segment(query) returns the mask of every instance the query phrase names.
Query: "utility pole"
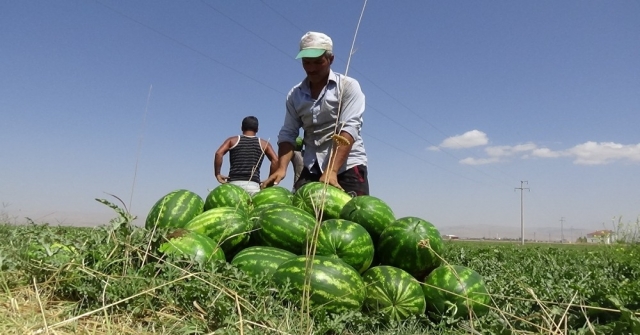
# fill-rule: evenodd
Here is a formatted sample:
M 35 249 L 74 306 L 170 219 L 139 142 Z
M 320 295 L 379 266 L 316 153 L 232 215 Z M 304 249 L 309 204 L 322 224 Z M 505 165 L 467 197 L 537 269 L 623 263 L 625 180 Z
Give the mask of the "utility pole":
M 561 217 L 560 221 L 561 223 L 561 243 L 564 243 L 564 239 L 563 224 L 565 220 L 564 217 Z
M 524 230 L 523 211 L 523 190 L 531 190 L 527 187 L 528 188 L 523 187 L 524 184 L 528 184 L 528 181 L 521 181 L 521 187 L 519 188 L 515 188 L 514 191 L 519 189 L 521 192 L 521 245 L 524 245 Z

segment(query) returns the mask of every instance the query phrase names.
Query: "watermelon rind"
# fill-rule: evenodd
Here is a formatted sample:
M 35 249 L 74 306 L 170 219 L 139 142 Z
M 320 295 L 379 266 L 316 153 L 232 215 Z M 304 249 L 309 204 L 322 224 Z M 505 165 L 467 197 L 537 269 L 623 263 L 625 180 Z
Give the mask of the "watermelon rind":
M 158 251 L 164 254 L 171 255 L 183 255 L 188 257 L 198 263 L 202 265 L 215 260 L 225 260 L 225 256 L 223 250 L 219 247 L 217 243 L 210 238 L 202 234 L 185 229 L 177 229 L 166 237 L 166 241 L 160 245 Z
M 252 246 L 244 249 L 237 253 L 232 259 L 231 263 L 250 276 L 255 277 L 263 276 L 270 277 L 275 272 L 279 265 L 285 261 L 297 256 L 298 255 L 285 250 L 277 248 L 265 246 Z
M 472 311 L 475 318 L 481 316 L 488 312 L 491 299 L 482 276 L 472 269 L 464 266 L 456 265 L 443 265 L 432 271 L 425 279 L 422 288 L 427 304 L 427 310 L 432 317 L 439 318 L 446 316 L 457 318 L 464 318 L 470 316 L 470 311 Z
M 379 237 L 385 228 L 389 226 L 395 219 L 394 213 L 388 204 L 376 197 L 368 195 L 361 195 L 353 198 L 347 202 L 340 212 L 340 218 L 358 223 L 368 231 L 375 243 L 378 241 Z
M 315 255 L 330 256 L 334 256 L 339 258 L 356 269 L 360 274 L 368 269 L 373 261 L 375 249 L 374 244 L 369 234 L 365 228 L 358 224 L 347 220 L 337 219 L 332 219 L 323 221 L 317 236 Z
M 410 273 L 418 280 L 423 280 L 426 275 L 442 263 L 441 255 L 444 247 L 440 233 L 436 227 L 431 223 L 418 217 L 403 217 L 395 221 L 383 231 L 379 239 L 376 250 L 382 265 L 391 265 L 402 269 Z
M 425 313 L 426 307 L 425 297 L 420 283 L 409 273 L 401 269 L 390 266 L 377 266 L 369 269 L 362 275 L 366 290 L 366 295 L 363 306 L 366 311 L 379 313 L 385 321 L 400 321 L 405 320 L 413 316 L 419 316 Z
M 255 224 L 258 234 L 258 239 L 262 245 L 276 247 L 299 255 L 304 254 L 307 246 L 307 240 L 316 223 L 315 218 L 303 210 L 289 205 L 275 205 L 262 211 Z
M 312 262 L 307 263 L 309 259 L 305 256 L 297 256 L 282 263 L 274 273 L 272 279 L 277 287 L 290 287 L 291 300 L 299 302 L 302 297 L 303 287 L 305 283 L 305 274 L 309 274 L 309 300 L 312 310 L 321 309 L 331 313 L 340 313 L 348 311 L 356 311 L 361 309 L 365 296 L 365 287 L 362 278 L 358 272 L 340 259 L 324 256 L 314 256 Z M 306 272 L 307 265 L 310 265 L 310 271 Z
M 283 204 L 292 205 L 292 193 L 287 189 L 283 187 L 277 186 L 273 186 L 261 190 L 253 195 L 251 201 L 254 207 L 256 207 L 267 204 Z
M 238 209 L 230 207 L 220 207 L 208 210 L 197 216 L 187 223 L 184 228 L 193 231 L 200 233 L 214 240 L 223 250 L 227 257 L 232 257 L 236 253 L 246 246 L 249 240 L 250 234 L 253 229 L 253 225 L 243 209 Z
M 204 211 L 215 208 L 224 207 L 240 208 L 246 211 L 248 210 L 251 203 L 251 196 L 242 187 L 232 184 L 226 183 L 218 186 L 209 192 L 204 202 Z
M 323 220 L 340 218 L 340 213 L 342 209 L 351 198 L 349 194 L 331 185 L 320 182 L 309 182 L 295 191 L 292 200 L 292 204 L 296 207 L 303 209 L 308 213 Z
M 145 229 L 163 228 L 167 227 L 172 228 L 181 228 L 193 218 L 203 212 L 204 201 L 200 196 L 193 192 L 184 189 L 180 189 L 171 192 L 162 197 L 153 205 L 146 218 L 145 225 Z

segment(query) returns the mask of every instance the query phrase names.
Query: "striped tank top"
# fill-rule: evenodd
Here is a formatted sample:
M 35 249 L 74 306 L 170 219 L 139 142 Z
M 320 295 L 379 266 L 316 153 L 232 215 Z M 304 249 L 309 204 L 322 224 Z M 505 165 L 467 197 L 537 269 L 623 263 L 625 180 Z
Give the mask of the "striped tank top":
M 230 162 L 229 181 L 253 181 L 259 183 L 260 181 L 260 170 L 264 155 L 260 143 L 260 139 L 255 136 L 249 136 L 239 135 L 237 143 L 229 150 L 230 158 Z

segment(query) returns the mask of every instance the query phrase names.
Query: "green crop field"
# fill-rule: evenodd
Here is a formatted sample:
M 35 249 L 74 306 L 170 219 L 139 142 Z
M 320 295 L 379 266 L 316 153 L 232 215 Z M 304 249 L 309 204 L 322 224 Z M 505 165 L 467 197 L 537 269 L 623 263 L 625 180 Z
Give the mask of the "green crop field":
M 640 334 L 640 249 L 637 245 L 559 244 L 532 243 L 521 246 L 516 243 L 476 241 L 445 241 L 442 257 L 446 262 L 471 268 L 483 276 L 490 295 L 489 313 L 479 317 L 447 318 L 435 319 L 425 314 L 399 322 L 384 322 L 365 311 L 351 311 L 341 314 L 307 313 L 289 299 L 287 288 L 275 289 L 266 277 L 250 277 L 228 262 L 218 261 L 201 265 L 180 257 L 161 257 L 155 253 L 162 231 L 151 231 L 130 225 L 131 217 L 120 211 L 120 216 L 105 226 L 93 228 L 53 226 L 42 224 L 20 225 L 0 224 L 0 295 L 0 334 Z

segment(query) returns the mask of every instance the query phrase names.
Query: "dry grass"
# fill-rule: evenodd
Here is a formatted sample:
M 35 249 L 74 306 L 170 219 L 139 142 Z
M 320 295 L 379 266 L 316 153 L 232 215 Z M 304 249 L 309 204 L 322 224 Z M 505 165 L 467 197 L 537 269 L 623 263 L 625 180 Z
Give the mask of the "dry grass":
M 176 329 L 180 326 L 180 320 L 175 318 L 168 314 L 157 313 L 152 320 L 145 320 L 135 319 L 128 315 L 92 315 L 72 321 L 54 329 L 47 329 L 44 325 L 51 325 L 64 322 L 72 318 L 77 303 L 65 301 L 58 301 L 53 299 L 47 288 L 28 286 L 0 294 L 0 334 L 6 335 L 17 334 L 92 334 L 96 335 L 109 334 L 134 334 L 138 335 L 155 334 L 175 334 Z M 166 326 L 154 329 L 154 324 L 161 324 Z M 174 325 L 169 328 L 165 325 Z

